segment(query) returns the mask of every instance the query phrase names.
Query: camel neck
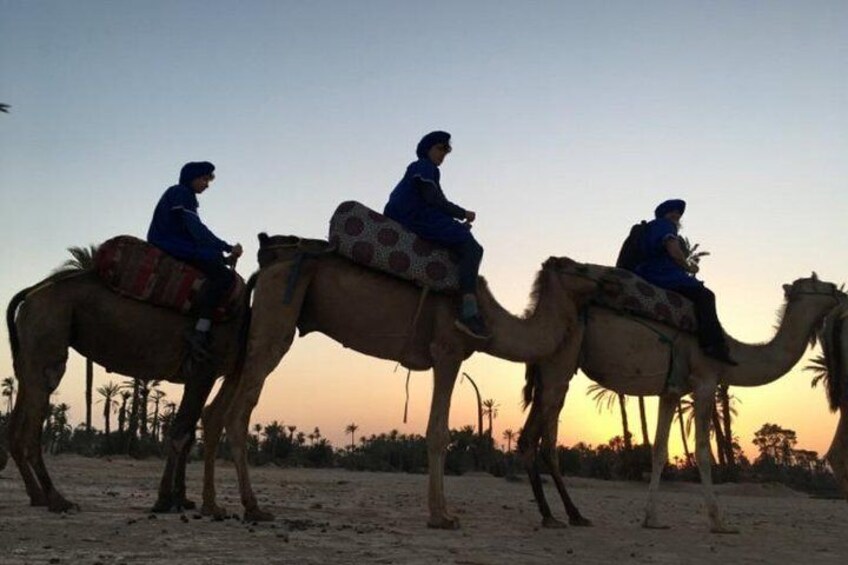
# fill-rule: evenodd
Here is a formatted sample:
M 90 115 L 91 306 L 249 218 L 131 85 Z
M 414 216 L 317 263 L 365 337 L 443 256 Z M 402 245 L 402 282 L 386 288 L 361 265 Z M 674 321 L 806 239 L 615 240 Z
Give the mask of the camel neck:
M 803 356 L 809 342 L 809 338 L 815 327 L 835 304 L 832 298 L 821 296 L 809 296 L 789 304 L 774 337 L 767 343 L 755 345 L 742 343 L 729 338 L 731 354 L 740 365 L 727 369 L 720 381 L 733 386 L 758 386 L 770 383 L 787 374 Z
M 542 270 L 537 283 L 535 304 L 525 316 L 519 317 L 508 312 L 497 302 L 487 287 L 483 288 L 479 298 L 481 310 L 492 331 L 492 337 L 481 350 L 496 357 L 517 362 L 532 362 L 552 353 L 564 338 L 568 329 L 568 319 L 576 320 L 577 315 L 573 300 L 556 280 L 551 272 Z

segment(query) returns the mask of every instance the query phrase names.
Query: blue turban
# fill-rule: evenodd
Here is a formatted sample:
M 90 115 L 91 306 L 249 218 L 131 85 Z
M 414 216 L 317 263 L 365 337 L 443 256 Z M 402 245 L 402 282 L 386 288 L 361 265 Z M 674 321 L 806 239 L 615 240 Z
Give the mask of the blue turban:
M 425 135 L 419 142 L 416 149 L 416 154 L 419 159 L 423 159 L 426 158 L 429 151 L 434 145 L 441 144 L 449 144 L 451 135 L 447 132 L 441 131 L 434 131 Z
M 190 162 L 185 164 L 180 171 L 179 184 L 187 186 L 195 179 L 202 176 L 212 175 L 216 167 L 210 162 L 202 161 L 204 162 Z
M 668 213 L 674 211 L 679 211 L 681 215 L 685 212 L 686 205 L 685 201 L 677 199 L 672 199 L 664 202 L 655 208 L 655 218 L 662 218 Z

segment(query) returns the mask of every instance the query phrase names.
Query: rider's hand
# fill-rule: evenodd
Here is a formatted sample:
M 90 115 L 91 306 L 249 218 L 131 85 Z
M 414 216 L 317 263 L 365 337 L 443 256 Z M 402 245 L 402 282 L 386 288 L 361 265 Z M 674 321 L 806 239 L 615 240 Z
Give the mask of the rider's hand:
M 468 223 L 472 223 L 475 221 L 476 217 L 476 213 L 472 211 L 466 211 L 465 217 L 465 221 Z
M 695 274 L 699 272 L 699 266 L 695 263 L 689 263 L 687 269 L 690 273 Z
M 241 256 L 243 253 L 243 249 L 241 245 L 237 243 L 233 246 L 231 251 L 231 255 L 237 258 Z

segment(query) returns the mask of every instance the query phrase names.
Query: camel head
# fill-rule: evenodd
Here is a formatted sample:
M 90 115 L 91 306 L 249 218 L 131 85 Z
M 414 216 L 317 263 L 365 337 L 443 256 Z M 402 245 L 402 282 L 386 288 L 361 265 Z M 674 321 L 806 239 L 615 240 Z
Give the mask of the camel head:
M 798 279 L 791 284 L 783 284 L 785 298 L 787 302 L 791 302 L 804 299 L 806 297 L 820 297 L 829 298 L 835 301 L 834 305 L 844 303 L 848 300 L 848 295 L 839 288 L 836 284 L 820 280 L 814 271 L 810 277 Z

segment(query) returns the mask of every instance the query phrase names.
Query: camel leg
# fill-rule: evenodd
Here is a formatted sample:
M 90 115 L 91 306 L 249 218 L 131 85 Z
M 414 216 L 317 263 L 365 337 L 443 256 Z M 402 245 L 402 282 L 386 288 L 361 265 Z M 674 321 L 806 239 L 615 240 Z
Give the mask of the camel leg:
M 542 484 L 540 468 L 538 460 L 538 450 L 541 433 L 541 411 L 539 397 L 541 391 L 538 388 L 518 441 L 518 450 L 526 469 L 536 503 L 542 517 L 542 526 L 548 528 L 562 528 L 566 525 L 554 518 L 545 496 Z
M 566 525 L 554 518 L 544 493 L 538 457 L 539 446 L 543 431 L 544 424 L 543 420 L 544 404 L 547 393 L 545 389 L 546 382 L 543 376 L 549 371 L 552 364 L 551 359 L 547 359 L 534 364 L 526 364 L 526 379 L 533 380 L 534 390 L 529 412 L 521 431 L 518 441 L 517 449 L 520 457 L 524 464 L 537 506 L 542 516 L 542 526 L 550 528 L 562 528 Z
M 710 429 L 711 416 L 715 399 L 715 381 L 710 385 L 701 385 L 694 391 L 695 403 L 696 435 L 696 456 L 700 478 L 702 483 L 702 490 L 711 526 L 711 533 L 736 533 L 736 531 L 724 525 L 714 491 L 711 474 Z
M 291 312 L 276 319 L 275 327 L 281 333 L 261 331 L 259 337 L 250 343 L 249 351 L 261 352 L 261 355 L 249 355 L 232 399 L 230 408 L 224 418 L 226 432 L 238 478 L 241 499 L 244 509 L 244 520 L 249 521 L 271 521 L 275 519 L 273 514 L 260 508 L 251 485 L 247 461 L 247 440 L 250 418 L 260 396 L 266 378 L 287 352 L 293 342 L 296 326 L 296 313 Z
M 290 263 L 269 267 L 267 272 L 258 279 L 253 302 L 253 313 L 247 347 L 247 356 L 231 401 L 229 412 L 224 408 L 213 408 L 224 413 L 224 423 L 238 478 L 241 498 L 244 508 L 244 519 L 251 521 L 269 521 L 274 519 L 274 515 L 260 508 L 250 483 L 246 448 L 251 414 L 258 401 L 266 378 L 280 362 L 289 349 L 295 337 L 297 320 L 311 279 L 311 274 L 308 262 L 302 270 L 296 286 L 288 303 L 284 303 L 284 295 L 279 290 L 285 287 L 290 269 L 295 265 Z
M 550 369 L 542 371 L 541 395 L 543 410 L 543 428 L 541 454 L 546 463 L 569 518 L 569 524 L 573 526 L 592 526 L 591 522 L 583 516 L 570 497 L 559 469 L 559 463 L 556 451 L 558 432 L 558 419 L 565 401 L 571 378 L 576 374 L 584 331 L 582 325 L 575 329 L 573 335 L 557 350 Z
M 40 451 L 40 434 L 33 435 L 24 432 L 30 429 L 41 430 L 41 426 L 32 416 L 32 411 L 37 408 L 31 407 L 29 385 L 24 381 L 19 381 L 19 385 L 16 402 L 10 417 L 8 429 L 8 439 L 10 453 L 18 468 L 23 480 L 26 491 L 32 506 L 47 506 L 47 497 L 38 480 L 33 469 L 28 461 L 28 453 L 34 449 Z M 35 445 L 27 445 L 34 440 Z
M 231 407 L 232 396 L 238 385 L 238 379 L 232 376 L 227 376 L 221 388 L 213 401 L 202 413 L 202 424 L 204 439 L 204 465 L 202 514 L 220 519 L 226 517 L 226 509 L 217 505 L 215 485 L 215 467 L 217 451 L 224 426 L 224 420 L 227 410 Z
M 840 415 L 835 434 L 830 447 L 825 457 L 832 469 L 834 476 L 842 491 L 844 497 L 848 500 L 848 403 L 843 402 L 840 407 Z
M 660 524 L 656 510 L 656 498 L 661 478 L 662 471 L 666 464 L 668 456 L 668 442 L 670 429 L 679 397 L 671 395 L 661 395 L 659 404 L 657 425 L 652 454 L 652 471 L 648 494 L 643 527 L 660 529 L 668 527 Z
M 20 460 L 16 459 L 24 480 L 32 505 L 46 505 L 51 512 L 62 512 L 80 509 L 77 505 L 66 499 L 55 487 L 44 462 L 41 446 L 41 434 L 49 409 L 49 395 L 58 385 L 65 370 L 65 359 L 45 367 L 37 373 L 42 379 L 23 378 L 19 382 L 19 403 L 17 407 L 20 417 L 16 418 L 10 431 L 14 442 L 13 458 L 17 450 Z M 37 480 L 38 488 L 33 480 L 33 474 Z M 42 382 L 48 386 L 42 386 Z
M 592 526 L 592 522 L 583 516 L 570 497 L 559 469 L 559 461 L 556 452 L 556 445 L 558 426 L 556 414 L 549 421 L 547 430 L 542 439 L 542 447 L 541 454 L 549 469 L 552 478 L 569 517 L 569 524 L 573 526 L 581 526 L 585 527 Z
M 195 437 L 195 430 L 204 405 L 215 382 L 215 368 L 206 364 L 198 367 L 200 371 L 187 380 L 179 407 L 169 434 L 168 445 L 168 455 L 158 494 L 158 498 L 152 509 L 153 512 L 168 512 L 172 510 L 178 511 L 194 508 L 195 504 L 185 498 L 185 468 L 190 450 Z
M 428 454 L 429 486 L 428 501 L 430 515 L 427 526 L 432 528 L 449 529 L 456 529 L 460 526 L 458 519 L 448 515 L 444 487 L 444 466 L 446 449 L 450 441 L 449 430 L 449 412 L 452 393 L 462 359 L 452 354 L 445 348 L 434 344 L 431 348 L 434 361 L 434 385 L 429 420 L 426 435 Z

